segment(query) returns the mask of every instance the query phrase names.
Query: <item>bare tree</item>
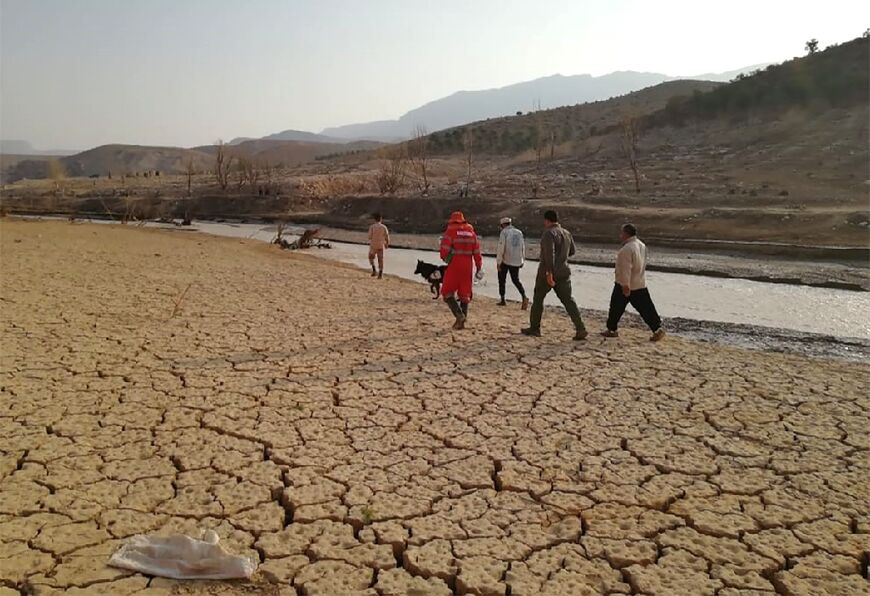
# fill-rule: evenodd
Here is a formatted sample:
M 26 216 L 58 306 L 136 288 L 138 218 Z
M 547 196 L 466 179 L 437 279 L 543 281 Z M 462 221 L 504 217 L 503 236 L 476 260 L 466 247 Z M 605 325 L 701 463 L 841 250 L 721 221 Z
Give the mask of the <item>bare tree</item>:
M 238 157 L 238 167 L 239 179 L 238 183 L 239 189 L 247 181 L 252 193 L 261 175 L 260 165 L 251 158 L 243 157 Z
M 466 197 L 470 188 L 472 176 L 473 152 L 473 143 L 474 139 L 473 128 L 470 124 L 466 130 L 464 141 L 467 158 L 467 174 L 465 190 Z
M 413 137 L 409 144 L 409 157 L 419 171 L 421 179 L 421 190 L 423 195 L 427 196 L 430 185 L 428 177 L 428 166 L 429 162 L 428 145 L 429 139 L 427 131 L 422 125 L 417 125 L 414 130 Z
M 225 143 L 219 139 L 215 144 L 216 148 L 215 159 L 215 173 L 217 181 L 221 189 L 225 191 L 229 184 L 229 176 L 233 160 L 232 156 L 228 154 Z
M 637 117 L 627 115 L 622 118 L 622 133 L 623 131 L 622 142 L 623 151 L 628 161 L 634 176 L 636 193 L 640 192 L 639 172 L 637 154 L 637 145 L 640 134 L 639 122 Z
M 246 180 L 246 166 L 249 161 L 246 157 L 237 157 L 236 162 L 232 168 L 232 172 L 235 173 L 236 189 L 240 191 Z
M 540 104 L 538 101 L 534 119 L 535 124 L 533 129 L 534 133 L 535 167 L 531 185 L 532 198 L 537 198 L 537 194 L 542 187 L 542 173 L 541 168 L 543 152 L 545 147 L 545 143 L 549 142 L 550 148 L 550 161 L 554 156 L 555 134 L 551 129 L 548 137 L 546 133 L 540 110 Z
M 406 155 L 402 144 L 384 150 L 382 164 L 380 169 L 375 176 L 375 180 L 380 194 L 386 194 L 393 195 L 404 186 L 406 174 Z
M 270 194 L 272 190 L 272 187 L 276 169 L 274 165 L 267 160 L 267 161 L 262 162 L 262 173 L 265 178 L 266 189 L 267 187 L 266 193 Z
M 194 168 L 194 164 L 192 156 L 188 156 L 188 158 L 185 163 L 185 169 L 184 171 L 187 177 L 187 195 L 188 197 L 192 196 L 192 177 L 195 172 Z
M 532 198 L 536 198 L 541 186 L 541 158 L 543 147 L 543 133 L 539 116 L 536 112 L 535 120 L 534 137 L 535 163 L 534 172 L 532 176 L 531 190 Z

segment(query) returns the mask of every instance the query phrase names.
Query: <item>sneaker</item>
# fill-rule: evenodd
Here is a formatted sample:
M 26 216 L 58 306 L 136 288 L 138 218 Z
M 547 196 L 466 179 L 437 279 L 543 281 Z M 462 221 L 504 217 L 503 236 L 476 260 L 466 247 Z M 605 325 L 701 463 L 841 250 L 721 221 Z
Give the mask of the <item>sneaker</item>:
M 588 336 L 589 332 L 585 330 L 581 331 L 577 331 L 574 336 L 573 339 L 575 341 L 581 341 L 585 340 Z
M 521 310 L 525 311 L 528 309 L 529 305 L 529 301 L 527 297 L 523 297 L 522 300 L 521 306 Z
M 608 338 L 615 338 L 619 337 L 618 331 L 606 330 L 602 332 L 599 334 L 603 337 Z
M 506 306 L 507 304 L 504 298 L 502 298 L 497 304 L 497 306 Z
M 541 337 L 541 334 L 540 329 L 528 328 L 524 328 L 520 330 L 523 335 L 534 337 Z
M 665 337 L 666 334 L 664 329 L 663 328 L 659 328 L 654 332 L 650 338 L 651 343 L 652 342 L 657 342 L 661 340 Z
M 456 317 L 456 320 L 452 328 L 455 330 L 460 330 L 464 329 L 465 324 L 466 320 L 466 318 L 463 314 L 463 316 Z

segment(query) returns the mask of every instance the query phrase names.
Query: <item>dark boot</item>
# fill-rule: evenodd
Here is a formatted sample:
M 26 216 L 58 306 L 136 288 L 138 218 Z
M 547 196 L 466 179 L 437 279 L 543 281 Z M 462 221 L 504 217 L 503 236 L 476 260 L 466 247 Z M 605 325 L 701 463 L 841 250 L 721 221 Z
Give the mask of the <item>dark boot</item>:
M 453 325 L 453 329 L 459 330 L 464 328 L 465 318 L 466 318 L 462 308 L 454 296 L 446 297 L 445 300 L 456 320 L 455 324 Z
M 453 327 L 456 330 L 462 330 L 467 320 L 468 312 L 468 304 L 466 303 L 460 302 L 460 310 L 462 314 L 461 318 L 457 318 L 457 320 Z

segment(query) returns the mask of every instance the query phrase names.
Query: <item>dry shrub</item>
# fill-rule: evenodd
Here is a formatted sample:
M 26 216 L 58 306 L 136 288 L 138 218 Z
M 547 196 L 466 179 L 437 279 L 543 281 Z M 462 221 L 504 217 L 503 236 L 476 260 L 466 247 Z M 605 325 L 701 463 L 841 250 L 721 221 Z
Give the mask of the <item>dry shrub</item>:
M 375 182 L 380 194 L 384 194 L 393 195 L 404 186 L 407 175 L 406 167 L 407 155 L 404 146 L 399 146 L 386 149 L 382 152 L 382 159 L 381 164 L 375 176 Z
M 321 199 L 344 196 L 364 194 L 371 192 L 373 187 L 371 177 L 364 174 L 355 173 L 351 174 L 324 175 L 306 178 L 300 181 L 299 188 L 302 193 L 313 198 Z

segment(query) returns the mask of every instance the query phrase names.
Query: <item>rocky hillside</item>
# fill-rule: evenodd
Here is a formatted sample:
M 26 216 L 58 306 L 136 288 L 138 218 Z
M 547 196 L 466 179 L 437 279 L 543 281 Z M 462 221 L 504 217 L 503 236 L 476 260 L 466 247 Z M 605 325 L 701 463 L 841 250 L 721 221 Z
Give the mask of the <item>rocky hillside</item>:
M 533 112 L 507 117 L 484 120 L 434 133 L 429 136 L 431 151 L 440 154 L 456 153 L 465 151 L 469 130 L 471 130 L 474 151 L 502 155 L 512 155 L 540 146 L 547 151 L 550 146 L 581 141 L 612 129 L 625 114 L 647 114 L 662 109 L 675 98 L 710 91 L 718 87 L 720 83 L 694 80 L 666 82 L 608 100 Z

